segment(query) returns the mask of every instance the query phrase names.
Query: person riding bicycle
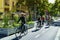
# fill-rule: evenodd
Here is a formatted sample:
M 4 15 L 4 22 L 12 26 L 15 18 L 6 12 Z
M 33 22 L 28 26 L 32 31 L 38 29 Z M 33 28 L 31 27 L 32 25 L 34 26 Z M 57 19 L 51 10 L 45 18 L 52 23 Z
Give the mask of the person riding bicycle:
M 44 25 L 44 17 L 42 15 L 41 19 L 42 21 L 42 25 Z
M 50 25 L 51 17 L 49 14 L 47 20 L 47 25 Z
M 38 20 L 37 24 L 40 28 L 41 24 L 41 17 L 42 16 L 38 17 L 37 22 Z
M 26 23 L 25 18 L 25 14 L 23 13 L 21 13 L 21 18 L 20 16 L 18 22 L 21 21 L 21 25 L 20 28 L 22 34 L 25 30 L 25 28 L 24 24 Z

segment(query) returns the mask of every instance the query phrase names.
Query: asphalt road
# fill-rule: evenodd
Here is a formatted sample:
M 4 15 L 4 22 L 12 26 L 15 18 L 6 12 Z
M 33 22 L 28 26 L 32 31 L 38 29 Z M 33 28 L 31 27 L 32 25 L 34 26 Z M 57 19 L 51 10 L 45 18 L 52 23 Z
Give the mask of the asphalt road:
M 57 22 L 58 20 L 56 22 L 58 23 L 56 23 L 48 28 L 45 28 L 45 27 L 40 30 L 39 30 L 35 32 L 31 32 L 29 33 L 25 36 L 20 39 L 21 40 L 55 40 L 58 30 L 60 27 L 59 28 L 60 25 L 56 25 L 56 24 L 60 24 L 60 21 L 59 23 Z
M 28 32 L 29 33 L 18 40 L 55 40 L 55 37 L 56 37 L 58 30 L 60 28 L 59 26 L 54 26 L 54 25 L 50 26 L 49 28 L 45 28 L 46 26 L 43 26 L 43 28 L 37 31 L 32 30 Z M 15 35 L 10 36 L 9 38 L 7 37 L 4 40 L 6 39 L 6 40 L 9 39 L 9 40 L 16 40 L 16 38 Z M 3 40 L 3 39 L 0 39 Z M 33 32 L 32 31 L 33 31 Z M 14 37 L 14 38 L 13 37 Z M 13 39 L 12 39 L 13 38 Z
M 44 28 L 41 30 L 39 30 L 35 32 L 31 32 L 29 33 L 25 36 L 20 39 L 21 40 L 55 40 L 56 35 L 59 27 L 50 26 L 49 28 Z

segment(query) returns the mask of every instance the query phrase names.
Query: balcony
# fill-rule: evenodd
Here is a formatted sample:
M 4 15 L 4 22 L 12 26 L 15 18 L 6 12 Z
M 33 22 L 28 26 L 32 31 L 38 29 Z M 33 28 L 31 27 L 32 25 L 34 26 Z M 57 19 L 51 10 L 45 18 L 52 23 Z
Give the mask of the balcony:
M 5 7 L 9 7 L 9 0 L 5 0 L 4 3 Z
M 9 8 L 11 6 L 6 6 L 5 4 L 4 8 Z

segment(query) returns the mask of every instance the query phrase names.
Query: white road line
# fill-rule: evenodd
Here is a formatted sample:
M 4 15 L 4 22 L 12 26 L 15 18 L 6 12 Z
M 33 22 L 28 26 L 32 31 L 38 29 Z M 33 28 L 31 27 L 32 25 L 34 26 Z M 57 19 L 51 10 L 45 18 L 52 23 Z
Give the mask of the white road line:
M 55 40 L 59 40 L 60 33 L 60 29 L 59 27 L 57 34 L 55 38 Z
M 37 38 L 42 35 L 49 30 L 51 29 L 44 29 L 46 30 L 41 30 L 43 31 L 39 34 L 34 37 Z
M 41 34 L 36 35 L 35 38 L 37 38 L 46 32 L 47 31 L 42 31 Z
M 37 38 L 41 35 L 39 33 L 35 38 Z

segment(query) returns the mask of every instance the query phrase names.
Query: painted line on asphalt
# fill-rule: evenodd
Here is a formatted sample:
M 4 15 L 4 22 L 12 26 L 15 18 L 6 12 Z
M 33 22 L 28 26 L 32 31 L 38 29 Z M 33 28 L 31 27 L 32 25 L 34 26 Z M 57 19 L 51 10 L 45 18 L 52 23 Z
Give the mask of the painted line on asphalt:
M 43 30 L 40 34 L 39 34 L 34 37 L 37 38 L 44 34 L 46 32 L 50 30 L 51 28 L 51 27 L 48 29 Z
M 57 34 L 55 38 L 55 40 L 59 40 L 60 34 L 60 29 L 59 27 Z
M 35 38 L 37 38 L 41 35 L 39 33 Z
M 43 31 L 39 34 L 34 37 L 37 38 L 45 33 L 47 30 Z M 49 29 L 48 28 L 48 30 L 49 30 Z

